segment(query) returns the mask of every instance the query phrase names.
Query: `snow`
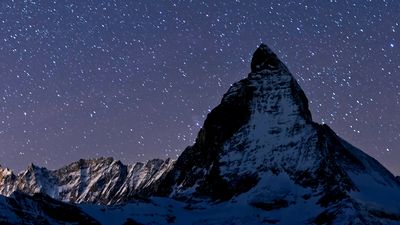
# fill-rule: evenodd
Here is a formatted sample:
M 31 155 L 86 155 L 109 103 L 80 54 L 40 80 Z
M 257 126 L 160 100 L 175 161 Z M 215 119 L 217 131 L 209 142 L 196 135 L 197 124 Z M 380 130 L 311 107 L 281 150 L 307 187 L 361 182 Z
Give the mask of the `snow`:
M 307 123 L 307 118 L 300 113 L 301 104 L 294 99 L 291 87 L 292 82 L 294 82 L 293 77 L 289 74 L 269 75 L 261 79 L 255 75 L 252 75 L 255 80 L 251 80 L 253 86 L 258 87 L 250 104 L 251 115 L 249 123 L 244 126 L 225 143 L 221 159 L 221 175 L 233 174 L 256 173 L 262 168 L 267 166 L 272 167 L 276 165 L 282 165 L 284 161 L 292 164 L 299 160 L 299 152 L 308 150 L 308 146 L 313 144 L 313 138 L 316 134 L 311 125 Z M 306 158 L 302 157 L 302 162 L 297 163 L 296 168 L 307 167 L 309 163 L 305 162 Z M 299 131 L 293 131 L 293 127 L 299 127 Z M 261 71 L 271 73 L 271 71 Z M 290 160 L 296 160 L 291 163 Z
M 363 163 L 365 170 L 361 171 L 348 168 L 346 172 L 354 183 L 358 190 L 350 193 L 352 197 L 361 203 L 375 209 L 385 210 L 386 211 L 390 210 L 393 213 L 400 213 L 400 186 L 398 182 L 396 182 L 395 177 L 381 165 L 381 164 L 371 157 L 367 155 L 344 140 L 340 139 L 341 143 L 345 146 L 347 150 Z
M 82 203 L 79 207 L 85 212 L 97 219 L 103 224 L 123 224 L 130 219 L 142 224 L 255 224 L 312 224 L 317 216 L 326 213 L 334 216 L 333 224 L 362 223 L 366 221 L 372 224 L 397 224 L 395 220 L 382 218 L 372 214 L 371 209 L 400 217 L 400 184 L 395 180 L 394 176 L 375 160 L 328 131 L 322 126 L 312 123 L 305 99 L 299 99 L 303 93 L 293 77 L 283 64 L 254 73 L 250 73 L 248 78 L 232 85 L 222 101 L 228 102 L 241 92 L 244 85 L 248 85 L 252 91 L 252 99 L 249 103 L 250 117 L 248 123 L 244 125 L 224 143 L 222 149 L 218 149 L 218 162 L 211 161 L 208 168 L 202 166 L 190 168 L 199 178 L 189 187 L 179 183 L 171 184 L 172 192 L 169 198 L 154 197 L 145 202 L 139 201 L 110 206 L 87 204 L 92 203 L 115 204 L 114 199 L 120 199 L 156 182 L 172 169 L 175 162 L 170 160 L 151 160 L 147 162 L 126 166 L 110 158 L 103 158 L 96 160 L 83 160 L 56 171 L 50 171 L 34 167 L 19 176 L 23 186 L 32 192 L 42 191 L 60 200 Z M 206 176 L 214 165 L 219 165 L 220 176 L 233 186 L 240 177 L 249 175 L 256 178 L 256 182 L 244 192 L 237 191 L 230 200 L 222 202 L 213 202 L 207 196 L 197 197 L 197 189 L 208 177 Z M 330 198 L 332 192 L 343 192 L 343 199 L 332 199 L 323 206 L 320 202 L 322 196 Z M 0 197 L 0 215 L 7 213 L 8 207 L 4 199 Z M 186 201 L 176 201 L 181 196 L 188 197 Z M 7 188 L 16 188 L 12 182 Z M 303 174 L 306 178 L 304 182 L 300 178 Z M 266 47 L 261 47 L 266 51 L 271 51 Z M 327 174 L 333 177 L 322 177 Z M 10 174 L 7 170 L 3 174 Z
M 107 209 L 101 208 L 100 206 L 82 205 L 81 208 L 87 213 L 93 217 L 97 218 L 103 224 L 122 224 L 130 218 L 139 223 L 144 224 L 165 224 L 172 223 L 177 225 L 198 224 L 241 224 L 258 225 L 262 223 L 262 220 L 267 218 L 264 211 L 259 209 L 254 208 L 246 204 L 232 203 L 225 203 L 214 205 L 207 205 L 206 209 L 204 204 L 196 205 L 189 205 L 166 198 L 153 198 L 151 203 L 134 203 L 128 204 L 121 208 Z
M 5 222 L 7 222 L 11 224 L 16 224 L 20 223 L 19 217 L 11 210 L 6 197 L 0 195 L 0 221 Z
M 102 224 L 122 224 L 130 218 L 139 223 L 144 224 L 167 224 L 172 221 L 177 225 L 200 224 L 241 224 L 258 225 L 268 222 L 278 222 L 285 225 L 298 224 L 304 224 L 315 216 L 316 212 L 322 212 L 322 208 L 316 206 L 316 199 L 307 201 L 300 196 L 312 192 L 295 184 L 287 175 L 283 174 L 277 176 L 271 175 L 266 177 L 253 189 L 248 193 L 239 196 L 227 202 L 215 203 L 205 201 L 197 203 L 186 203 L 167 198 L 152 198 L 150 203 L 142 202 L 130 203 L 122 206 L 114 207 L 106 207 L 90 205 L 80 205 L 81 209 L 93 217 L 98 219 Z M 268 211 L 252 206 L 251 202 L 256 200 L 265 201 L 282 197 L 287 198 L 290 202 L 290 206 L 277 210 Z
M 382 185 L 376 182 L 373 177 L 369 174 L 359 174 L 349 173 L 352 180 L 355 184 L 359 191 L 355 191 L 351 192 L 351 196 L 359 201 L 364 204 L 368 205 L 369 207 L 386 211 L 390 210 L 393 213 L 400 213 L 400 187 L 393 187 L 386 185 Z
M 105 203 L 114 203 L 113 200 L 125 195 L 129 196 L 130 192 L 142 187 L 150 184 L 162 176 L 166 171 L 170 169 L 174 162 L 173 160 L 151 160 L 145 163 L 137 163 L 133 166 L 126 166 L 119 162 L 110 158 L 101 158 L 97 159 L 81 160 L 59 169 L 52 171 L 32 165 L 26 170 L 20 173 L 15 180 L 3 180 L 6 184 L 1 185 L 0 193 L 6 196 L 10 196 L 14 190 L 19 190 L 32 195 L 39 192 L 44 193 L 58 200 L 77 203 L 86 202 Z M 110 196 L 111 193 L 116 193 L 115 196 Z M 123 169 L 127 170 L 126 175 Z

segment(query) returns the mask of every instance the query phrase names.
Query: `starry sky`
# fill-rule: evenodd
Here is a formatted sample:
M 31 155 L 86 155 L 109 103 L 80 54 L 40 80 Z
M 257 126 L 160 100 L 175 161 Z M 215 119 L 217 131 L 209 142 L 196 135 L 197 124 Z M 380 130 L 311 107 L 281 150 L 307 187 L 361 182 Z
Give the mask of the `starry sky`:
M 63 0 L 47 1 L 25 0 L 2 0 L 0 10 L 0 164 L 18 171 L 24 169 L 30 162 L 53 169 L 82 158 L 110 156 L 128 163 L 156 158 L 177 157 L 187 145 L 192 144 L 208 112 L 217 105 L 230 84 L 249 74 L 252 53 L 261 42 L 268 44 L 287 65 L 309 98 L 314 120 L 331 126 L 339 135 L 377 159 L 395 174 L 400 175 L 400 0 L 258 1 L 199 1 Z

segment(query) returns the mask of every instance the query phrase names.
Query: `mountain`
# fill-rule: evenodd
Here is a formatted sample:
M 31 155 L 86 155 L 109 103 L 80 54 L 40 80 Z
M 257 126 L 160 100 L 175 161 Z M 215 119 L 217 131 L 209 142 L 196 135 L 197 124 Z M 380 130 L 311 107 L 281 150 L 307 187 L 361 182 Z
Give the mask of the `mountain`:
M 174 166 L 155 189 L 155 193 L 160 196 L 170 196 L 177 200 L 209 199 L 213 201 L 225 201 L 237 197 L 245 198 L 252 206 L 272 210 L 294 207 L 305 199 L 310 204 L 315 204 L 325 209 L 314 216 L 314 222 L 325 221 L 332 223 L 339 221 L 373 221 L 380 225 L 379 221 L 400 219 L 400 186 L 395 177 L 374 159 L 340 138 L 326 125 L 321 125 L 313 122 L 305 94 L 287 68 L 266 45 L 260 45 L 254 54 L 251 64 L 251 72 L 248 77 L 232 85 L 218 106 L 209 113 L 194 145 L 187 148 L 177 160 Z
M 83 160 L 83 159 L 57 170 L 52 171 L 32 164 L 24 171 L 16 175 L 6 168 L 0 168 L 0 194 L 9 196 L 16 190 L 32 195 L 36 193 L 40 193 L 45 194 L 55 199 L 66 202 L 79 203 L 116 204 L 134 198 L 136 191 L 141 189 L 149 185 L 156 180 L 173 165 L 174 161 L 169 159 L 165 160 L 156 159 L 148 161 L 147 163 L 137 163 L 127 166 L 111 158 L 98 158 L 100 159 Z
M 186 148 L 176 161 L 153 160 L 139 166 L 137 170 L 128 168 L 111 159 L 83 160 L 59 170 L 50 171 L 32 166 L 17 176 L 4 168 L 0 174 L 1 192 L 8 195 L 15 189 L 27 193 L 45 193 L 56 199 L 78 203 L 96 203 L 101 205 L 85 204 L 79 206 L 82 211 L 104 224 L 282 224 L 400 224 L 400 181 L 374 159 L 341 138 L 328 126 L 313 122 L 306 96 L 288 69 L 266 45 L 261 44 L 254 53 L 251 64 L 251 71 L 247 77 L 233 84 L 222 98 L 221 103 L 209 113 L 193 145 Z M 130 202 L 136 199 L 143 201 Z
M 76 206 L 58 201 L 39 193 L 32 196 L 16 191 L 9 197 L 0 196 L 0 223 L 4 225 L 9 224 L 76 224 L 95 225 L 100 224 L 99 222 L 84 212 Z

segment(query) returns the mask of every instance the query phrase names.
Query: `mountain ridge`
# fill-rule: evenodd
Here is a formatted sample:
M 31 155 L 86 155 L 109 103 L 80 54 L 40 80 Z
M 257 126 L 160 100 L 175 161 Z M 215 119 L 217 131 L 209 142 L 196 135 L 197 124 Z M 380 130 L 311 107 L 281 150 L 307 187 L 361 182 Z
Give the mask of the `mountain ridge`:
M 79 203 L 114 204 L 123 202 L 127 199 L 132 198 L 135 194 L 136 190 L 151 183 L 153 178 L 158 176 L 165 170 L 175 162 L 170 159 L 163 160 L 159 159 L 150 160 L 145 163 L 138 162 L 132 165 L 123 165 L 120 160 L 115 160 L 110 157 L 101 157 L 96 159 L 82 159 L 55 170 L 49 170 L 45 168 L 30 164 L 27 169 L 15 175 L 8 169 L 0 167 L 0 181 L 3 185 L 0 186 L 0 194 L 9 196 L 15 191 L 20 191 L 32 195 L 36 193 L 40 193 L 45 194 L 55 199 L 66 202 Z
M 9 197 L 0 196 L 0 222 L 5 225 L 18 224 L 86 224 L 99 225 L 100 223 L 95 219 L 80 209 L 79 207 L 72 204 L 61 202 L 41 193 L 37 193 L 31 196 L 15 190 Z
M 128 168 L 118 161 L 104 158 L 94 164 L 89 160 L 81 160 L 55 172 L 33 166 L 17 176 L 4 169 L 0 176 L 0 193 L 19 190 L 29 194 L 37 192 L 47 194 L 56 199 L 78 203 L 93 203 L 103 205 L 114 205 L 107 208 L 93 205 L 81 206 L 82 210 L 95 218 L 107 218 L 107 213 L 148 225 L 159 219 L 163 223 L 188 224 L 178 215 L 186 215 L 192 224 L 261 224 L 265 223 L 284 224 L 400 224 L 400 181 L 377 161 L 341 138 L 327 125 L 314 122 L 308 106 L 308 99 L 292 74 L 267 45 L 261 44 L 254 53 L 248 76 L 232 85 L 224 95 L 220 103 L 207 116 L 194 144 L 186 148 L 177 160 L 153 160 L 145 164 L 137 163 Z M 114 207 L 125 212 L 134 210 L 136 214 L 119 214 Z M 226 210 L 238 213 L 228 217 Z M 145 202 L 128 203 L 146 198 Z

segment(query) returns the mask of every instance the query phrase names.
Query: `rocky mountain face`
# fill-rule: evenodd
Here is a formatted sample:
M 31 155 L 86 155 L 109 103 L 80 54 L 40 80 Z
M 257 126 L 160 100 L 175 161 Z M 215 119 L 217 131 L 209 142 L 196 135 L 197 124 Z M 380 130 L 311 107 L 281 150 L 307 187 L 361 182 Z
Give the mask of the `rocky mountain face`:
M 251 65 L 251 72 L 248 77 L 232 85 L 219 104 L 207 117 L 194 145 L 187 148 L 178 159 L 173 169 L 169 171 L 155 191 L 159 196 L 171 196 L 176 199 L 200 199 L 204 198 L 219 201 L 227 200 L 246 194 L 251 205 L 263 208 L 285 208 L 294 203 L 293 197 L 310 198 L 326 210 L 315 217 L 315 221 L 340 220 L 362 221 L 373 217 L 378 221 L 386 218 L 400 218 L 400 185 L 396 178 L 375 160 L 340 138 L 326 125 L 321 125 L 313 122 L 308 106 L 308 99 L 286 67 L 266 45 L 261 45 L 254 54 Z M 286 176 L 299 188 L 307 188 L 310 192 L 298 197 L 298 190 L 288 190 L 282 196 L 280 184 L 266 182 L 267 177 Z M 377 194 L 375 199 L 368 196 L 371 190 L 392 193 L 393 200 L 383 199 Z M 385 213 L 381 210 L 390 205 L 394 207 L 390 213 Z M 374 215 L 359 212 L 360 208 L 367 211 L 375 211 Z M 368 203 L 370 201 L 374 202 L 374 207 Z M 259 193 L 253 196 L 249 193 Z
M 287 68 L 267 46 L 262 44 L 255 52 L 251 64 L 251 71 L 247 77 L 232 85 L 222 99 L 220 104 L 209 113 L 194 145 L 187 147 L 176 161 L 153 160 L 145 164 L 126 166 L 110 159 L 82 160 L 59 170 L 52 171 L 32 166 L 18 176 L 6 169 L 0 170 L 0 192 L 9 196 L 15 189 L 27 193 L 44 193 L 56 199 L 78 203 L 116 204 L 139 198 L 148 198 L 149 202 L 102 208 L 95 206 L 80 207 L 84 212 L 97 219 L 122 218 L 119 222 L 104 220 L 106 224 L 129 221 L 141 224 L 161 223 L 186 224 L 400 224 L 400 181 L 375 160 L 336 135 L 328 126 L 313 122 L 306 96 Z
M 66 202 L 79 203 L 114 204 L 123 202 L 128 200 L 134 198 L 136 192 L 155 181 L 173 165 L 174 161 L 169 159 L 164 161 L 159 159 L 151 160 L 146 163 L 137 163 L 127 166 L 111 158 L 101 158 L 89 160 L 80 160 L 60 169 L 52 171 L 32 164 L 24 171 L 15 176 L 10 170 L 4 168 L 0 168 L 0 194 L 9 196 L 16 190 L 32 195 L 36 193 L 40 193 L 45 194 L 55 199 Z
M 174 168 L 168 176 L 165 182 L 173 185 L 163 184 L 158 194 L 168 194 L 173 192 L 172 188 L 176 183 L 180 188 L 174 192 L 174 196 L 178 197 L 186 194 L 190 195 L 208 196 L 214 199 L 226 200 L 237 194 L 248 190 L 259 181 L 259 176 L 263 171 L 273 170 L 277 172 L 283 169 L 290 171 L 289 165 L 284 166 L 280 157 L 292 157 L 296 160 L 301 160 L 301 151 L 305 151 L 304 144 L 308 144 L 308 139 L 312 139 L 313 122 L 308 107 L 308 102 L 304 93 L 286 67 L 266 45 L 261 45 L 254 54 L 251 65 L 251 72 L 248 77 L 232 85 L 218 106 L 209 113 L 194 145 L 187 148 L 178 159 Z M 284 151 L 288 151 L 290 155 L 285 155 Z M 191 188 L 196 186 L 195 193 Z

